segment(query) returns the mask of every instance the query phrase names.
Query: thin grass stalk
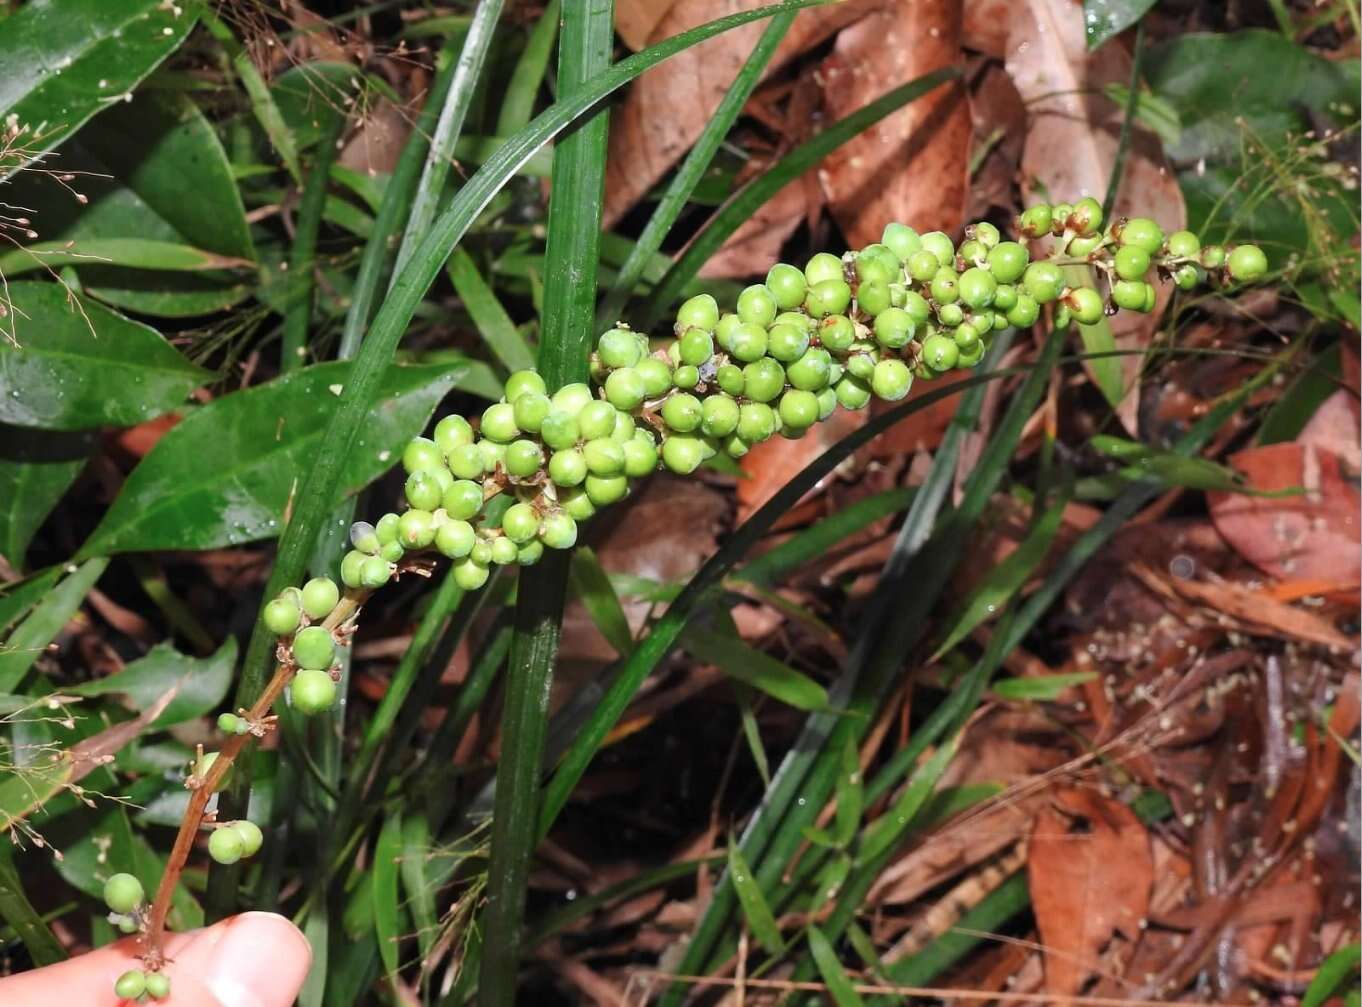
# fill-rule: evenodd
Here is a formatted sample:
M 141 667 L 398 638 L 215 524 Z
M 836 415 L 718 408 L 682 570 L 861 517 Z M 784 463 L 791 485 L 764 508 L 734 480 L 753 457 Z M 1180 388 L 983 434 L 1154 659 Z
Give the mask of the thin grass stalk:
M 394 267 L 394 275 L 400 273 L 434 220 L 453 159 L 453 153 L 482 73 L 486 58 L 503 9 L 503 0 L 480 0 L 464 39 L 447 95 L 442 103 L 439 118 L 410 210 Z
M 1142 18 L 1137 25 L 1133 48 L 1131 72 L 1129 82 L 1129 93 L 1126 101 L 1118 145 L 1111 175 L 1103 202 L 1102 217 L 1103 221 L 1110 221 L 1124 172 L 1139 101 L 1140 73 L 1144 47 L 1144 22 Z
M 780 13 L 771 19 L 755 47 L 702 133 L 679 168 L 625 261 L 604 301 L 597 318 L 598 329 L 613 324 L 642 275 L 647 263 L 662 245 L 766 69 L 793 22 L 796 12 Z
M 544 742 L 548 720 L 548 701 L 565 600 L 571 552 L 563 551 L 546 556 L 541 565 L 520 580 L 502 721 L 502 752 L 493 812 L 482 957 L 479 976 L 479 1002 L 490 1007 L 510 1007 L 515 1001 L 529 864 L 535 843 Z M 548 218 L 547 269 L 538 369 L 551 391 L 571 382 L 586 380 L 592 339 L 608 125 L 607 111 L 600 109 L 561 141 L 555 153 Z M 582 92 L 592 76 L 609 68 L 614 38 L 613 0 L 588 0 L 568 5 L 563 14 L 559 51 L 558 93 L 565 98 Z

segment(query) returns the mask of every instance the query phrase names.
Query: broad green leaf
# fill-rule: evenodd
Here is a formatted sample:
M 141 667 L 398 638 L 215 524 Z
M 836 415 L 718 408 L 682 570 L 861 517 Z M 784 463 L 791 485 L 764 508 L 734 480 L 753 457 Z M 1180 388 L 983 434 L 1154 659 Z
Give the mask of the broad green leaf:
M 276 77 L 267 92 L 279 116 L 279 127 L 289 136 L 289 142 L 298 153 L 315 144 L 321 137 L 326 119 L 347 107 L 347 103 L 355 97 L 355 69 L 351 64 L 323 61 L 312 61 L 291 67 Z M 278 134 L 272 131 L 270 137 L 277 147 Z
M 1068 688 L 1094 680 L 1097 676 L 1095 672 L 1075 672 L 1020 678 L 1010 678 L 997 680 L 992 687 L 993 693 L 1002 699 L 1018 701 L 1035 701 L 1039 702 L 1052 701 Z
M 17 934 L 37 966 L 51 965 L 67 958 L 66 951 L 45 923 L 28 898 L 20 878 L 13 865 L 14 845 L 7 841 L 0 849 L 0 915 Z
M 844 970 L 830 942 L 817 926 L 811 925 L 808 932 L 808 942 L 811 953 L 826 986 L 828 993 L 837 1007 L 859 1007 L 863 1002 Z
M 1140 20 L 1154 4 L 1155 0 L 1084 0 L 1084 23 L 1088 49 L 1095 49 Z
M 1362 959 L 1362 946 L 1355 942 L 1330 954 L 1319 967 L 1301 1001 L 1301 1007 L 1320 1007 L 1327 999 L 1336 994 L 1347 983 L 1356 988 L 1359 963 Z
M 1313 361 L 1286 389 L 1264 415 L 1257 433 L 1256 442 L 1263 445 L 1295 440 L 1318 409 L 1340 387 L 1341 371 L 1340 347 L 1335 344 Z
M 113 675 L 91 681 L 66 690 L 69 694 L 88 697 L 114 693 L 126 695 L 135 709 L 145 707 L 174 687 L 178 689 L 175 698 L 150 727 L 163 728 L 203 715 L 217 707 L 226 696 L 233 676 L 237 654 L 236 638 L 229 637 L 213 656 L 197 659 L 181 654 L 168 644 L 157 645 L 144 657 L 129 664 Z
M 728 854 L 728 870 L 739 899 L 743 914 L 752 933 L 765 949 L 773 954 L 778 954 L 784 946 L 784 941 L 776 921 L 751 869 L 744 859 L 738 843 L 730 838 Z
M 632 633 L 621 603 L 608 576 L 591 547 L 581 546 L 573 553 L 570 571 L 569 590 L 573 596 L 582 602 L 593 622 L 618 655 L 627 656 L 633 649 Z
M 0 423 L 0 555 L 20 570 L 25 566 L 25 553 L 34 533 L 83 468 L 94 448 L 94 436 L 87 432 L 63 433 L 16 428 Z
M 88 265 L 92 262 L 104 264 L 108 267 L 132 267 L 149 270 L 199 272 L 248 267 L 252 265 L 248 260 L 234 259 L 182 244 L 138 238 L 98 238 L 80 241 L 74 246 L 69 241 L 41 242 L 0 255 L 0 272 L 9 277 L 69 265 Z M 106 273 L 110 278 L 116 280 L 116 273 Z
M 107 558 L 94 558 L 87 561 L 47 594 L 0 644 L 0 693 L 14 692 L 36 660 L 75 613 L 108 564 Z
M 684 635 L 683 646 L 698 660 L 717 666 L 728 675 L 796 708 L 810 711 L 826 709 L 828 701 L 826 690 L 814 680 L 761 651 L 751 647 L 735 636 L 710 631 L 688 630 Z
M 118 315 L 88 298 L 73 295 L 59 283 L 27 282 L 9 283 L 7 292 L 14 308 L 10 318 L 17 344 L 0 335 L 0 422 L 59 430 L 78 430 L 104 425 L 131 426 L 181 406 L 190 392 L 210 378 L 210 373 L 188 362 L 153 329 Z
M 429 823 L 424 815 L 414 814 L 404 820 L 402 832 L 402 848 L 400 872 L 407 903 L 411 910 L 422 961 L 426 958 L 437 937 L 438 917 L 435 900 L 436 888 L 426 872 L 427 859 L 432 843 Z
M 33 157 L 53 149 L 90 118 L 130 94 L 137 84 L 183 42 L 196 20 L 198 3 L 171 4 L 158 0 L 32 0 L 5 18 L 0 44 L 0 119 L 12 117 L 28 130 L 20 139 L 26 156 L 15 163 L 0 166 L 1 177 Z
M 398 967 L 399 940 L 404 932 L 403 915 L 399 902 L 399 887 L 400 865 L 403 855 L 402 828 L 402 816 L 400 812 L 392 812 L 385 819 L 374 850 L 371 877 L 373 905 L 373 921 L 380 955 L 386 975 L 395 975 Z
M 207 549 L 277 536 L 337 405 L 338 397 L 352 369 L 347 362 L 309 367 L 272 382 L 225 396 L 190 415 L 165 435 L 135 469 L 82 550 L 82 555 L 157 549 Z M 389 368 L 368 422 L 345 459 L 341 482 L 346 493 L 355 493 L 391 468 L 406 442 L 422 430 L 435 407 L 452 386 L 460 369 L 451 365 Z

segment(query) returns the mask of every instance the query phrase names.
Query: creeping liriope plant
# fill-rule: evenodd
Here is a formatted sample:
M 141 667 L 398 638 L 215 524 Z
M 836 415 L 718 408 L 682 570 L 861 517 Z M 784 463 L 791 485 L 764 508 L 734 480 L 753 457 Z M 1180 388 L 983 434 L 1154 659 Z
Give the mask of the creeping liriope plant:
M 773 435 L 796 438 L 837 409 L 906 397 L 912 382 L 978 364 L 998 329 L 1034 325 L 1049 304 L 1053 325 L 1090 324 L 1121 309 L 1149 313 L 1157 301 L 1151 277 L 1189 290 L 1208 278 L 1248 283 L 1266 274 L 1268 261 L 1257 246 L 1205 246 L 1188 230 L 1167 235 L 1149 218 L 1119 219 L 1103 230 L 1101 205 L 1088 197 L 1075 204 L 1031 206 L 1016 221 L 1020 239 L 1051 238 L 1047 257 L 1033 261 L 1026 245 L 1004 238 L 990 222 L 973 223 L 958 249 L 947 235 L 890 223 L 880 243 L 840 256 L 820 252 L 802 269 L 782 262 L 738 296 L 734 311 L 724 313 L 709 294 L 689 298 L 675 315 L 674 340 L 661 350 L 622 323 L 601 335 L 590 363 L 594 386 L 573 383 L 551 393 L 532 369 L 510 375 L 503 400 L 487 408 L 476 421 L 454 414 L 439 420 L 431 438 L 417 437 L 403 451 L 406 509 L 355 525 L 336 582 L 324 576 L 285 591 L 265 605 L 261 619 L 278 638 L 276 672 L 253 707 L 218 717 L 226 740 L 217 752 L 201 753 L 186 782 L 192 797 L 160 885 L 150 906 L 137 879 L 124 873 L 109 878 L 104 893 L 113 921 L 126 932 L 141 934 L 144 969 L 127 972 L 115 984 L 120 997 L 161 999 L 169 993 L 162 942 L 173 887 L 202 829 L 212 858 L 225 865 L 252 856 L 262 845 L 262 830 L 248 821 L 217 822 L 206 807 L 245 745 L 275 728 L 272 706 L 286 693 L 293 709 L 313 715 L 334 705 L 339 677 L 336 649 L 350 642 L 361 606 L 371 593 L 405 571 L 427 570 L 438 555 L 452 560 L 455 582 L 466 591 L 483 587 L 492 565 L 532 565 L 549 549 L 569 549 L 576 543 L 579 523 L 628 495 L 631 483 L 661 467 L 687 475 L 720 451 L 736 459 Z M 1066 285 L 1063 265 L 1093 266 L 1107 291 Z

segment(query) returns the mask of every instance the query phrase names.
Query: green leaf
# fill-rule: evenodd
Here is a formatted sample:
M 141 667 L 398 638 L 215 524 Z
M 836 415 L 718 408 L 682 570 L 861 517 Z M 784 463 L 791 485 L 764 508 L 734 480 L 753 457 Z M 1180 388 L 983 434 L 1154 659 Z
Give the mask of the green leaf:
M 752 933 L 767 951 L 773 954 L 779 954 L 784 946 L 784 941 L 776 921 L 751 869 L 746 862 L 736 841 L 730 838 L 728 853 L 728 872 L 737 893 L 743 914 Z
M 0 424 L 0 554 L 19 570 L 24 567 L 26 550 L 35 532 L 84 467 L 94 448 L 94 436 L 88 432 L 64 433 L 29 430 Z
M 993 684 L 992 690 L 995 695 L 1004 700 L 1045 702 L 1055 700 L 1064 690 L 1097 679 L 1096 672 L 1075 672 L 1020 678 L 1000 679 Z
M 73 295 L 58 283 L 19 282 L 9 284 L 7 292 L 14 309 L 10 319 L 17 344 L 0 334 L 0 421 L 27 427 L 70 430 L 106 425 L 131 426 L 181 406 L 190 392 L 210 378 L 210 373 L 188 362 L 153 329 L 123 317 L 86 298 Z
M 1098 389 L 1112 409 L 1118 409 L 1126 393 L 1121 356 L 1113 355 L 1118 349 L 1110 323 L 1104 318 L 1093 325 L 1080 324 L 1076 326 L 1085 352 L 1092 354 L 1108 354 L 1088 359 L 1085 363 Z M 1063 267 L 1067 282 L 1074 287 L 1094 287 L 1092 270 L 1088 266 L 1070 265 Z
M 181 654 L 168 644 L 157 645 L 144 657 L 127 665 L 115 674 L 64 690 L 73 695 L 89 697 L 114 693 L 126 695 L 135 709 L 147 707 L 171 688 L 178 687 L 178 693 L 162 714 L 150 725 L 150 729 L 164 728 L 204 715 L 216 708 L 225 699 L 233 676 L 237 655 L 236 638 L 229 637 L 214 655 L 200 660 Z
M 36 660 L 75 613 L 108 564 L 107 558 L 94 558 L 86 562 L 47 594 L 41 600 L 0 646 L 0 693 L 14 693 Z
M 836 792 L 837 796 L 834 834 L 837 845 L 844 847 L 849 844 L 860 824 L 864 802 L 863 776 L 859 761 L 859 752 L 852 738 L 848 737 L 843 748 L 841 770 L 837 780 Z
M 1319 967 L 1301 1001 L 1301 1007 L 1320 1007 L 1346 983 L 1356 986 L 1359 963 L 1362 959 L 1362 945 L 1354 943 L 1331 953 Z
M 1138 22 L 1154 4 L 1155 0 L 1084 0 L 1084 23 L 1088 49 L 1096 49 L 1113 37 Z
M 1135 119 L 1142 125 L 1157 135 L 1165 146 L 1172 146 L 1179 142 L 1181 135 L 1181 121 L 1176 108 L 1146 89 L 1140 89 L 1135 96 Z M 1130 90 L 1128 86 L 1113 82 L 1104 86 L 1103 92 L 1113 102 L 1124 109 L 1130 101 Z
M 1291 441 L 1296 438 L 1323 403 L 1339 388 L 1342 374 L 1340 346 L 1335 344 L 1313 361 L 1286 389 L 1263 416 L 1256 438 L 1258 444 L 1263 445 Z
M 749 646 L 737 637 L 723 633 L 696 629 L 684 633 L 684 646 L 697 660 L 716 665 L 729 676 L 796 708 L 810 711 L 827 709 L 828 701 L 826 690 L 814 680 L 763 652 Z
M 243 268 L 253 265 L 247 260 L 231 259 L 188 245 L 138 238 L 97 238 L 79 241 L 74 247 L 67 241 L 43 242 L 15 249 L 0 256 L 0 272 L 11 277 L 26 273 L 69 265 L 89 265 L 92 261 L 106 264 L 105 268 L 124 267 L 153 270 L 196 272 Z M 116 274 L 103 274 L 116 283 Z
M 435 888 L 426 871 L 427 858 L 431 847 L 430 827 L 424 815 L 412 815 L 403 822 L 400 871 L 404 892 L 412 914 L 422 961 L 426 958 L 437 937 L 438 917 L 435 900 Z
M 461 247 L 455 249 L 447 263 L 447 272 L 459 296 L 487 346 L 508 370 L 515 371 L 534 367 L 534 354 L 491 288 L 483 278 L 471 256 Z
M 958 732 L 936 750 L 927 761 L 914 775 L 890 807 L 865 830 L 858 856 L 859 863 L 870 863 L 888 854 L 908 830 L 915 817 L 933 793 L 937 782 L 945 771 L 958 750 L 961 734 Z
M 810 951 L 826 986 L 828 993 L 837 1007 L 859 1007 L 863 1002 L 844 970 L 836 953 L 828 939 L 816 925 L 810 925 L 807 936 Z
M 7 17 L 0 38 L 0 65 L 7 68 L 0 76 L 0 119 L 11 117 L 30 130 L 20 138 L 25 157 L 15 163 L 0 166 L 0 177 L 36 156 L 53 149 L 89 119 L 133 91 L 136 85 L 183 42 L 196 21 L 198 5 L 191 1 L 181 6 L 156 0 L 32 0 Z
M 572 555 L 569 579 L 569 594 L 581 601 L 597 628 L 617 654 L 625 657 L 633 650 L 633 637 L 624 609 L 607 575 L 591 547 L 581 546 Z
M 167 433 L 138 465 L 82 550 L 82 555 L 157 549 L 207 549 L 278 536 L 304 473 L 311 466 L 352 368 L 347 362 L 312 366 L 271 382 L 225 396 L 194 412 Z M 340 481 L 347 495 L 355 493 L 389 469 L 407 441 L 419 433 L 458 375 L 457 366 L 392 367 L 385 376 L 366 428 L 344 460 Z
M 403 855 L 402 828 L 402 814 L 394 811 L 386 817 L 375 846 L 371 876 L 373 906 L 372 911 L 374 928 L 385 975 L 394 976 L 398 968 L 399 940 L 404 930 L 399 898 L 400 863 Z
M 4 585 L 0 590 L 0 638 L 34 605 L 42 598 L 48 594 L 61 576 L 62 567 L 53 566 L 24 580 Z
M 28 899 L 19 876 L 12 865 L 14 845 L 7 841 L 0 850 L 0 916 L 13 928 L 28 950 L 35 966 L 43 966 L 66 960 L 66 952 Z

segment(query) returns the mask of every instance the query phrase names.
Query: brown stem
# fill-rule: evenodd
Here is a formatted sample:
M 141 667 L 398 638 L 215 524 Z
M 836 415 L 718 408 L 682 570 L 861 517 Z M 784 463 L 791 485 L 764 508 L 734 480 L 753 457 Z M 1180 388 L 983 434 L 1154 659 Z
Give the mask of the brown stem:
M 209 770 L 194 789 L 149 911 L 142 939 L 142 957 L 149 970 L 158 970 L 167 962 L 162 949 L 166 920 L 174 891 L 203 822 L 208 801 L 231 768 L 234 761 L 254 738 L 250 735 L 235 735 L 225 742 Z M 263 719 L 289 683 L 297 669 L 290 659 L 280 662 L 265 689 L 246 714 L 246 719 L 254 723 Z M 344 596 L 321 625 L 332 632 L 355 617 L 369 591 Z

